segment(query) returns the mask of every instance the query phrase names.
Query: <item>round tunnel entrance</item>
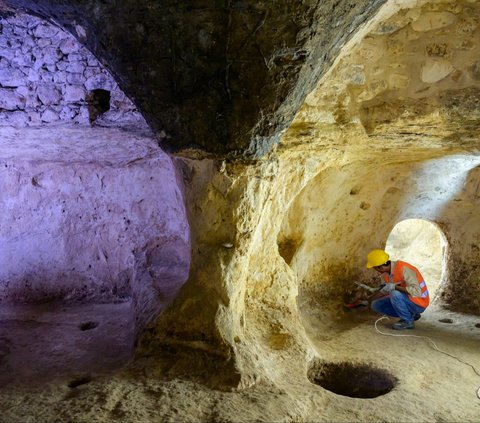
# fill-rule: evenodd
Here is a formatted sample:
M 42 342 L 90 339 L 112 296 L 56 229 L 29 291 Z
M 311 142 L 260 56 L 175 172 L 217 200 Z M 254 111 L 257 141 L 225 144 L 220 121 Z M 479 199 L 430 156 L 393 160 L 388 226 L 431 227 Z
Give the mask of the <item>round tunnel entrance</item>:
M 437 224 L 421 219 L 406 219 L 396 224 L 389 235 L 386 244 L 386 250 L 390 255 L 392 260 L 399 260 L 406 261 L 417 267 L 424 277 L 428 287 L 431 299 L 433 299 L 437 293 L 442 281 L 445 277 L 445 260 L 447 244 L 445 236 Z
M 322 386 L 323 388 L 340 395 L 356 398 L 374 398 L 388 393 L 395 387 L 398 381 L 395 377 L 386 371 L 369 364 L 364 364 L 348 362 L 342 362 L 334 363 L 315 361 L 309 369 L 307 376 L 312 383 Z

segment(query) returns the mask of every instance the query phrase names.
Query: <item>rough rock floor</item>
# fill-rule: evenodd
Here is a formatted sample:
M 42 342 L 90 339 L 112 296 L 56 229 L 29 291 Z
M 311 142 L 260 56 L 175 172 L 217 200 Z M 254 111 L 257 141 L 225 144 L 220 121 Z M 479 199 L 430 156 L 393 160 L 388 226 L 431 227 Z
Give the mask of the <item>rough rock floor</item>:
M 92 373 L 96 374 L 117 369 L 129 361 L 133 352 L 134 330 L 134 322 L 131 301 L 117 304 L 57 305 L 1 305 L 0 310 L 0 386 L 4 387 L 9 384 L 20 384 L 39 385 L 60 380 L 72 385 L 80 384 L 89 380 Z
M 201 377 L 212 373 L 213 359 L 207 357 L 205 362 L 192 362 L 191 356 L 160 351 L 158 356 L 138 357 L 126 370 L 109 375 L 92 375 L 92 381 L 74 387 L 68 387 L 68 379 L 38 386 L 18 387 L 11 385 L 3 387 L 0 402 L 3 411 L 1 422 L 112 421 L 132 421 L 139 422 L 162 421 L 359 421 L 478 421 L 480 402 L 476 395 L 480 379 L 470 367 L 432 349 L 431 344 L 424 339 L 405 337 L 396 338 L 379 335 L 373 326 L 378 317 L 365 310 L 356 310 L 329 326 L 315 309 L 303 316 L 313 345 L 318 353 L 317 359 L 336 362 L 368 363 L 388 371 L 399 379 L 396 387 L 386 395 L 370 399 L 352 398 L 335 394 L 309 382 L 307 378 L 298 374 L 294 356 L 291 362 L 282 363 L 292 378 L 277 386 L 260 382 L 247 389 L 215 389 Z M 416 330 L 404 334 L 431 337 L 439 348 L 480 368 L 478 349 L 480 337 L 479 319 L 451 312 L 432 306 L 417 324 Z M 81 337 L 85 335 L 78 327 L 73 316 L 71 322 Z M 381 321 L 378 328 L 387 333 L 398 333 L 386 328 Z M 439 319 L 451 319 L 453 323 L 442 323 Z M 225 370 L 218 368 L 217 374 Z

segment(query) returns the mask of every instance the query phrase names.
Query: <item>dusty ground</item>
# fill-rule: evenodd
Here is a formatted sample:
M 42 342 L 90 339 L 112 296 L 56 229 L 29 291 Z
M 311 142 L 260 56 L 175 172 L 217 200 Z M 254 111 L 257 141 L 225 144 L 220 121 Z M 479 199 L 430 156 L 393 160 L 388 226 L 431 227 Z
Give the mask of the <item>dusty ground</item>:
M 0 422 L 64 422 L 124 421 L 137 422 L 164 421 L 316 421 L 477 421 L 480 414 L 480 400 L 476 395 L 480 379 L 470 367 L 434 350 L 428 340 L 409 337 L 389 337 L 376 333 L 374 326 L 377 317 L 365 309 L 354 310 L 329 324 L 317 309 L 312 309 L 302 316 L 306 329 L 317 355 L 314 359 L 336 362 L 346 361 L 369 364 L 388 371 L 398 379 L 398 385 L 386 395 L 371 399 L 360 399 L 337 395 L 309 382 L 305 374 L 299 374 L 296 357 L 290 357 L 291 361 L 282 363 L 289 378 L 276 386 L 260 381 L 248 389 L 238 390 L 221 383 L 215 386 L 215 378 L 230 371 L 213 357 L 191 351 L 162 349 L 158 355 L 138 357 L 126 370 L 110 376 L 92 376 L 92 381 L 70 389 L 67 379 L 37 386 L 15 387 L 11 385 L 3 387 L 0 402 L 3 411 Z M 433 305 L 417 324 L 417 330 L 402 334 L 431 337 L 439 348 L 479 368 L 480 319 L 443 310 Z M 378 328 L 386 333 L 397 334 L 380 322 Z M 439 319 L 451 319 L 453 323 L 442 323 Z M 273 353 L 270 359 L 277 360 Z
M 13 382 L 30 384 L 33 380 L 39 383 L 46 383 L 55 378 L 64 377 L 68 379 L 70 384 L 89 378 L 89 374 L 112 370 L 126 364 L 131 358 L 134 336 L 134 320 L 131 301 L 117 304 L 55 305 L 16 305 L 2 304 L 0 311 L 0 386 L 2 387 Z M 93 350 L 98 351 L 98 355 L 90 354 Z
M 338 321 L 339 325 L 332 326 L 325 334 L 317 333 L 315 326 L 319 324 L 314 313 L 308 315 L 309 322 L 307 330 L 315 347 L 324 360 L 339 361 L 357 361 L 361 363 L 371 363 L 376 367 L 387 370 L 400 380 L 394 390 L 384 396 L 369 400 L 337 399 L 336 403 L 343 403 L 352 413 L 344 419 L 349 421 L 478 421 L 480 409 L 480 399 L 476 397 L 476 391 L 480 386 L 480 378 L 470 367 L 432 349 L 432 345 L 426 338 L 400 337 L 392 337 L 379 334 L 375 329 L 374 323 L 378 317 L 365 309 L 358 309 L 348 313 Z M 480 373 L 478 350 L 480 338 L 479 318 L 447 311 L 438 306 L 431 306 L 418 322 L 414 331 L 403 332 L 399 333 L 388 328 L 395 319 L 380 321 L 377 326 L 380 331 L 394 335 L 412 335 L 429 337 L 435 342 L 438 348 L 474 365 Z M 442 319 L 450 319 L 453 323 L 441 323 Z M 334 420 L 338 420 L 336 412 L 329 417 Z

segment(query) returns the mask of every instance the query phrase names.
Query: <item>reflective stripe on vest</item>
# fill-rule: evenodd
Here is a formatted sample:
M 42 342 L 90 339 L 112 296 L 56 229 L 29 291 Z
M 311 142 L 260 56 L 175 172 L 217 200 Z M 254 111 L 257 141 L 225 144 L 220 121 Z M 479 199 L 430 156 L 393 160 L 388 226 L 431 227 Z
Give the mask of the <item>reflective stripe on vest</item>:
M 429 304 L 429 294 L 428 289 L 422 275 L 417 268 L 410 264 L 402 261 L 397 261 L 393 264 L 395 264 L 392 275 L 390 275 L 390 281 L 396 283 L 400 283 L 400 286 L 406 288 L 406 282 L 403 276 L 403 272 L 404 266 L 414 271 L 420 288 L 421 289 L 421 293 L 419 297 L 415 297 L 408 295 L 409 299 L 416 304 L 422 307 L 426 308 Z M 389 275 L 386 275 L 388 279 Z

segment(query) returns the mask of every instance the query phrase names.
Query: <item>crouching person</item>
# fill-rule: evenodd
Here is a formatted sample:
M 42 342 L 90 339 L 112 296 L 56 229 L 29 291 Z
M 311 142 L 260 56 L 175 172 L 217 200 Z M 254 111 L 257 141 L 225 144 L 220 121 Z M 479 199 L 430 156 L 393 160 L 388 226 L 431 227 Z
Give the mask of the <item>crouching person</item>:
M 409 263 L 402 261 L 390 261 L 390 257 L 385 251 L 376 249 L 370 252 L 367 257 L 367 268 L 372 268 L 380 274 L 384 285 L 371 303 L 371 309 L 380 314 L 400 318 L 399 321 L 393 324 L 392 328 L 397 330 L 410 329 L 415 329 L 414 321 L 418 320 L 429 304 L 429 293 L 425 282 L 419 270 Z

